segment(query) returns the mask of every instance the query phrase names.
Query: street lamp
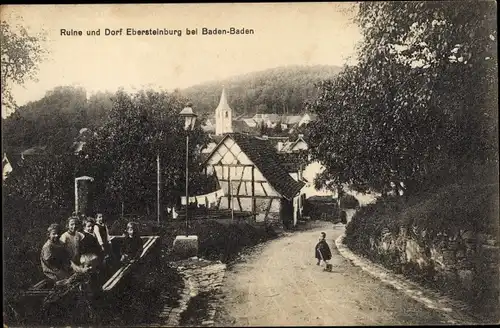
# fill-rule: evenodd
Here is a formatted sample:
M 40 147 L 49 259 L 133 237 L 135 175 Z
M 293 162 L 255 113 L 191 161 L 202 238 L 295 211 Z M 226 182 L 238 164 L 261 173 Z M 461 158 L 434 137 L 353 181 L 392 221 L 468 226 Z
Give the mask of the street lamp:
M 196 121 L 197 115 L 193 111 L 193 110 L 189 103 L 180 113 L 179 115 L 184 118 L 185 122 L 184 123 L 184 128 L 187 133 L 186 134 L 186 183 L 185 187 L 186 193 L 186 206 L 185 210 L 186 222 L 186 236 L 188 236 L 188 207 L 189 203 L 188 198 L 189 200 L 188 185 L 188 174 L 189 156 L 188 158 L 189 150 L 189 132 L 193 130 Z
M 185 192 L 186 190 L 185 199 L 185 221 L 186 227 L 185 236 L 177 236 L 174 242 L 173 249 L 174 253 L 178 253 L 183 257 L 189 257 L 196 256 L 198 252 L 198 237 L 194 235 L 189 237 L 188 216 L 189 197 L 188 186 L 189 179 L 188 181 L 189 149 L 189 132 L 193 130 L 194 128 L 197 116 L 193 111 L 190 103 L 179 114 L 184 120 L 184 129 L 186 132 L 186 179 Z

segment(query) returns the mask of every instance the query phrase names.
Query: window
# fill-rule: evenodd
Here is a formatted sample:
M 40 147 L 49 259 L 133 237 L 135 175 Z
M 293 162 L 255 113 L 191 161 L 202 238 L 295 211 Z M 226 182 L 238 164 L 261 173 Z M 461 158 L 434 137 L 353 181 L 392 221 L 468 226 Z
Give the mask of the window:
M 228 112 L 226 111 L 225 113 L 225 117 L 228 118 Z

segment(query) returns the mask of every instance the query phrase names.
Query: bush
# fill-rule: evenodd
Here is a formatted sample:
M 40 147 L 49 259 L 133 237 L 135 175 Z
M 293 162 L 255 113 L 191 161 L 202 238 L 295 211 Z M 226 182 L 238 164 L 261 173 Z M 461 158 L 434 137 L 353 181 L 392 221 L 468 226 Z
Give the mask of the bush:
M 456 183 L 441 188 L 432 193 L 423 194 L 405 199 L 396 196 L 383 199 L 359 209 L 346 227 L 346 235 L 344 242 L 350 249 L 393 270 L 401 271 L 414 280 L 439 288 L 444 292 L 468 302 L 473 310 L 488 316 L 494 313 L 498 305 L 499 282 L 491 277 L 498 277 L 498 270 L 490 269 L 490 264 L 498 262 L 498 251 L 483 251 L 479 243 L 473 255 L 467 255 L 467 261 L 471 261 L 474 274 L 473 286 L 467 292 L 454 275 L 438 276 L 435 266 L 431 260 L 426 267 L 415 266 L 410 263 L 402 263 L 397 249 L 387 252 L 372 248 L 372 243 L 378 243 L 385 232 L 390 232 L 394 241 L 402 229 L 412 235 L 412 239 L 418 242 L 420 247 L 427 250 L 429 257 L 431 248 L 438 244 L 443 236 L 456 236 L 465 231 L 469 231 L 478 236 L 482 234 L 498 237 L 498 184 L 474 183 Z M 458 267 L 458 263 L 448 265 L 452 267 Z
M 333 199 L 328 197 L 321 198 L 317 197 L 319 198 L 306 199 L 304 206 L 303 215 L 316 219 L 332 220 L 335 221 L 338 217 L 338 206 L 337 202 Z
M 355 209 L 359 207 L 359 202 L 355 196 L 348 194 L 343 194 L 340 198 L 340 207 L 346 209 Z

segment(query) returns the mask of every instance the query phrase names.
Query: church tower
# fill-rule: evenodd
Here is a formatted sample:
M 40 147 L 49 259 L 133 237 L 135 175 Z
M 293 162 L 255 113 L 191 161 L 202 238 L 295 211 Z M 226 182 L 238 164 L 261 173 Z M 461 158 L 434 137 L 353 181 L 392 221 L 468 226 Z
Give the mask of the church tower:
M 215 111 L 215 119 L 216 123 L 215 132 L 216 135 L 222 135 L 228 133 L 233 133 L 232 126 L 232 110 L 229 106 L 226 97 L 225 88 L 223 88 L 219 104 Z

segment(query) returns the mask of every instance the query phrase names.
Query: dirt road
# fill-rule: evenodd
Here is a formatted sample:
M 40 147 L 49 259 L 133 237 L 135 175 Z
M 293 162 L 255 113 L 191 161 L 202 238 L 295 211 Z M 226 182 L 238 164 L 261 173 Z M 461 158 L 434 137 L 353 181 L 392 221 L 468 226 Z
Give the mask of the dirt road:
M 326 222 L 323 226 L 312 230 L 294 233 L 282 238 L 265 243 L 250 253 L 242 263 L 238 263 L 227 272 L 223 287 L 224 296 L 220 312 L 216 319 L 215 325 L 223 326 L 296 325 L 390 325 L 433 324 L 446 323 L 440 314 L 426 308 L 398 291 L 390 289 L 342 257 L 335 248 L 334 241 L 343 231 L 343 227 L 334 228 Z M 327 232 L 327 240 L 332 250 L 333 272 L 324 272 L 322 267 L 318 267 L 314 258 L 314 247 L 321 231 Z

